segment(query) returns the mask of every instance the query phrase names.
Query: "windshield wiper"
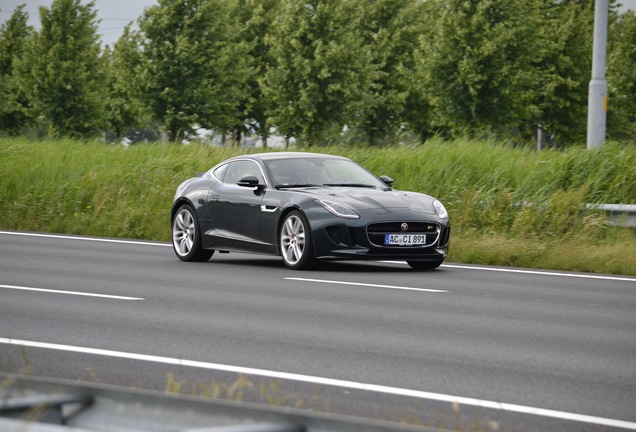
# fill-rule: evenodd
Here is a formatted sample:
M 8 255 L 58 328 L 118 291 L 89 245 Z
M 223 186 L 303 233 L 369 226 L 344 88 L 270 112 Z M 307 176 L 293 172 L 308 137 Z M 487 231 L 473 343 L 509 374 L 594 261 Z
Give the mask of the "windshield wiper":
M 326 183 L 325 186 L 338 187 L 350 187 L 367 188 L 371 188 L 376 189 L 377 187 L 373 185 L 358 183 Z

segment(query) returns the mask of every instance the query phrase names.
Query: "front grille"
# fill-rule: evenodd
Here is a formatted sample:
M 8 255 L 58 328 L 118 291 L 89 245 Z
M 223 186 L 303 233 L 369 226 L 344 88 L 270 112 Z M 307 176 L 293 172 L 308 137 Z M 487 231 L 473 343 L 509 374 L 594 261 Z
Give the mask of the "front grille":
M 369 242 L 375 246 L 382 247 L 412 247 L 420 248 L 433 246 L 437 241 L 440 233 L 440 225 L 436 223 L 424 222 L 407 222 L 408 227 L 406 231 L 401 230 L 403 222 L 399 221 L 397 222 L 388 222 L 371 224 L 367 226 L 367 235 Z M 385 234 L 391 233 L 426 234 L 426 244 L 417 246 L 388 246 L 384 245 Z

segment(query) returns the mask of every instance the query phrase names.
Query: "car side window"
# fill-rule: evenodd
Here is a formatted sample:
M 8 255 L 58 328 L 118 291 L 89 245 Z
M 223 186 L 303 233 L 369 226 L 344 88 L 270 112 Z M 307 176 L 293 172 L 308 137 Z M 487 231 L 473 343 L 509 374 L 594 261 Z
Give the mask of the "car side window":
M 241 179 L 247 176 L 253 176 L 258 178 L 260 184 L 264 184 L 263 176 L 257 162 L 246 160 L 240 160 L 229 163 L 223 179 L 222 180 L 224 183 L 235 184 Z
M 213 170 L 213 175 L 218 179 L 221 181 L 224 181 L 224 178 L 227 171 L 228 167 L 229 164 L 225 164 Z

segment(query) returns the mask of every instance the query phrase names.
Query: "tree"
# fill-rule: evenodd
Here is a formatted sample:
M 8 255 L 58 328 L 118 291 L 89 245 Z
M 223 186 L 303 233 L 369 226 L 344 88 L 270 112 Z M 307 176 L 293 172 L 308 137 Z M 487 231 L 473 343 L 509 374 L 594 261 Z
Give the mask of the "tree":
M 248 46 L 232 37 L 234 32 L 240 31 L 238 20 L 231 14 L 233 2 L 224 0 L 159 0 L 158 5 L 146 9 L 139 22 L 142 37 L 144 98 L 153 116 L 166 127 L 170 142 L 179 141 L 196 125 L 209 129 L 231 131 L 243 122 L 239 115 L 243 87 L 249 73 L 246 57 Z
M 97 134 L 103 125 L 103 82 L 103 65 L 100 56 L 101 50 L 97 34 L 97 22 L 93 1 L 83 6 L 79 0 L 54 0 L 50 9 L 40 6 L 41 31 L 35 33 L 23 64 L 23 74 L 35 112 L 42 124 L 54 135 L 84 136 Z
M 115 131 L 115 141 L 119 141 L 127 128 L 139 126 L 143 123 L 145 112 L 144 106 L 140 99 L 141 95 L 141 87 L 138 79 L 137 79 L 141 65 L 141 53 L 139 47 L 139 35 L 131 30 L 129 25 L 125 27 L 124 32 L 116 43 L 112 52 L 108 46 L 103 53 L 106 65 L 107 87 L 106 107 L 108 124 Z
M 364 44 L 371 48 L 372 60 L 377 70 L 369 90 L 371 97 L 356 125 L 366 132 L 370 146 L 378 144 L 378 139 L 400 128 L 403 124 L 423 115 L 424 107 L 413 88 L 412 77 L 415 71 L 414 53 L 417 48 L 418 39 L 425 24 L 423 13 L 423 3 L 411 0 L 368 0 L 362 3 L 364 11 L 360 29 L 364 39 Z
M 634 140 L 636 135 L 636 16 L 633 11 L 627 11 L 610 24 L 608 39 L 607 77 L 609 101 L 607 120 L 607 134 L 609 138 Z
M 564 144 L 584 140 L 586 131 L 588 87 L 591 74 L 592 46 L 594 10 L 593 3 L 586 0 L 551 0 L 543 2 L 541 28 L 543 41 L 537 66 L 541 77 L 534 101 L 540 108 L 540 113 L 533 123 L 542 126 Z
M 26 125 L 28 121 L 28 109 L 29 105 L 19 73 L 19 61 L 24 55 L 28 39 L 32 35 L 33 29 L 27 25 L 28 15 L 24 10 L 25 5 L 20 5 L 15 10 L 10 19 L 0 27 L 0 101 L 0 130 L 12 135 L 18 134 Z
M 489 0 L 475 1 L 453 0 L 429 0 L 427 23 L 431 28 L 421 37 L 418 55 L 418 77 L 434 113 L 431 126 L 452 136 L 470 132 L 488 131 L 500 134 L 514 132 L 528 119 L 536 117 L 538 108 L 534 101 L 535 89 L 538 84 L 538 73 L 535 63 L 541 42 L 536 30 L 540 21 L 539 0 Z
M 280 17 L 272 24 L 272 32 L 268 40 L 274 64 L 266 72 L 264 83 L 264 95 L 274 103 L 270 113 L 270 119 L 282 135 L 304 137 L 308 145 L 314 145 L 320 132 L 332 126 L 341 127 L 363 113 L 370 96 L 369 90 L 376 68 L 373 64 L 370 50 L 357 30 L 362 12 L 359 8 L 359 2 L 335 0 L 286 0 L 282 2 Z
M 278 15 L 279 0 L 239 0 L 236 5 L 235 12 L 237 14 L 242 31 L 236 33 L 239 39 L 249 47 L 246 59 L 249 70 L 244 88 L 244 92 L 239 110 L 243 113 L 244 120 L 235 133 L 242 132 L 248 127 L 259 134 L 265 147 L 267 142 L 270 127 L 267 114 L 271 109 L 270 100 L 263 95 L 262 78 L 267 72 L 272 62 L 266 40 L 270 31 L 271 23 L 275 21 Z

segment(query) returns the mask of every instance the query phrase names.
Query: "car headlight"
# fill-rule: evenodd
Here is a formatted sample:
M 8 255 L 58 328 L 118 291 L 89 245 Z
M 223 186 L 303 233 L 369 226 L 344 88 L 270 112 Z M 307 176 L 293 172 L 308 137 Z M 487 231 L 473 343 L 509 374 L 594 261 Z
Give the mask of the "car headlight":
M 441 202 L 437 200 L 433 200 L 433 205 L 439 217 L 443 219 L 447 219 L 449 216 L 447 211 Z
M 354 210 L 347 206 L 335 202 L 324 200 L 318 200 L 317 202 L 323 207 L 333 214 L 340 217 L 356 219 L 360 217 Z

